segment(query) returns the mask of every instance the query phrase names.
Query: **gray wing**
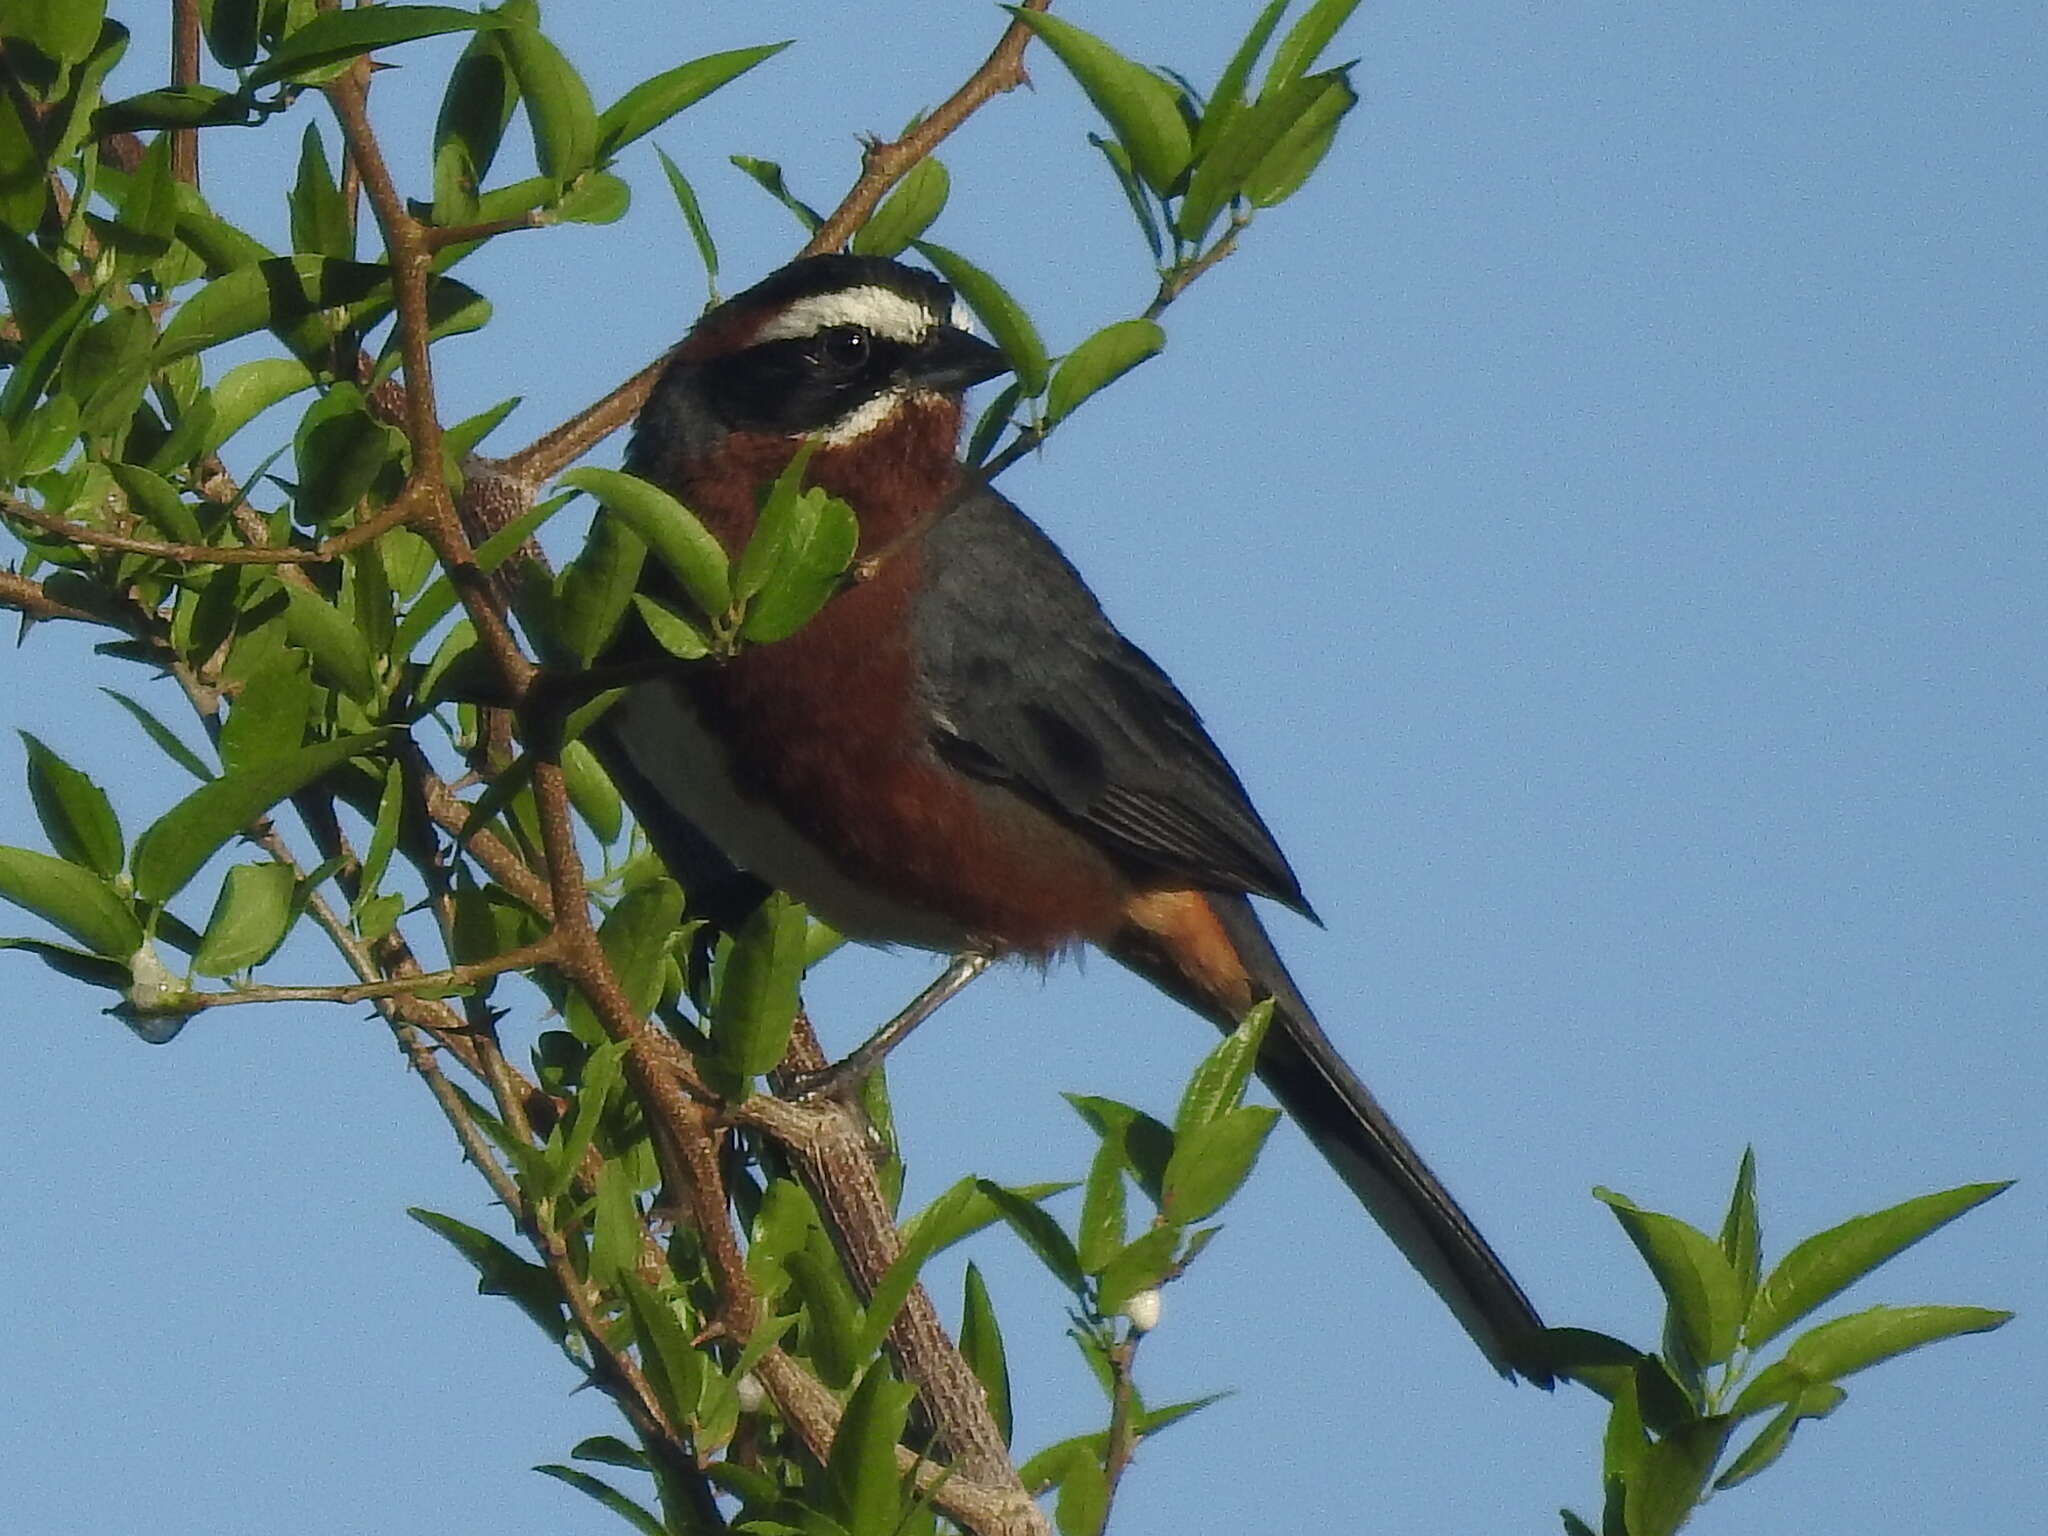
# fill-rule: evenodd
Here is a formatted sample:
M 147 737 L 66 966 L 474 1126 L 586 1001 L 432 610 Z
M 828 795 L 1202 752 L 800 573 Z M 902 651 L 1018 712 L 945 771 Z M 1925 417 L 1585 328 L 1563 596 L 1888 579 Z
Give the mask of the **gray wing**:
M 1162 877 L 1194 888 L 1265 895 L 1314 917 L 1286 860 L 1195 711 L 1161 669 L 1114 628 L 1078 574 L 1049 538 L 1004 497 L 986 489 L 970 496 L 926 535 L 913 638 L 936 752 L 963 774 L 1012 789 L 1067 821 L 1142 877 Z

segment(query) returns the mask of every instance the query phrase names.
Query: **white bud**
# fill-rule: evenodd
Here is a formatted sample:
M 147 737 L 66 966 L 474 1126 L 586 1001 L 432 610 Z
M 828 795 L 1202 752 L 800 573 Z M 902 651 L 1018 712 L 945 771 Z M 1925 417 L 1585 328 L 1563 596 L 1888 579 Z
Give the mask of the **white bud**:
M 173 1011 L 187 990 L 186 983 L 163 963 L 152 943 L 146 941 L 129 959 L 131 983 L 125 1000 L 132 1013 L 124 1020 L 139 1037 L 151 1044 L 168 1043 L 182 1028 L 186 1017 Z
M 1163 1303 L 1162 1293 L 1157 1287 L 1137 1291 L 1125 1301 L 1121 1311 L 1137 1332 L 1147 1333 L 1156 1327 L 1161 1318 Z
M 736 1394 L 741 1412 L 750 1414 L 759 1412 L 767 1405 L 767 1394 L 758 1379 L 751 1371 L 740 1377 L 735 1385 Z

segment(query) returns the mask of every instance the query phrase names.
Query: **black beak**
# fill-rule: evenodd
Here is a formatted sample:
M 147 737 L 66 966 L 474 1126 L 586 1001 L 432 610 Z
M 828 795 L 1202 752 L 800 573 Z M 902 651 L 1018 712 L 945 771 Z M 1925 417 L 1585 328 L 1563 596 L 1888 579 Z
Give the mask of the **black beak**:
M 936 326 L 905 361 L 899 375 L 907 385 L 939 393 L 956 393 L 1011 370 L 1009 361 L 999 348 L 964 330 L 945 324 Z

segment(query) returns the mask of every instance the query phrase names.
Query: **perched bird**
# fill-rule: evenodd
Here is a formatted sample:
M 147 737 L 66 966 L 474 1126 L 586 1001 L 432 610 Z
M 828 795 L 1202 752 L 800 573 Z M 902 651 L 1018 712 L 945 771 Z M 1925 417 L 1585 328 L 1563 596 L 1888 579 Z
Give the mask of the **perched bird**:
M 752 533 L 760 494 L 807 438 L 816 444 L 807 477 L 856 511 L 862 554 L 890 551 L 869 579 L 840 594 L 792 638 L 636 685 L 606 723 L 630 791 L 697 829 L 734 865 L 788 891 L 850 938 L 976 957 L 1046 957 L 1092 943 L 1224 1029 L 1269 995 L 1277 1007 L 1257 1065 L 1262 1079 L 1500 1371 L 1548 1383 L 1539 1317 L 1502 1262 L 1334 1048 L 1287 973 L 1247 897 L 1261 895 L 1313 917 L 1289 865 L 1197 714 L 1163 671 L 1111 624 L 1078 574 L 1044 533 L 998 492 L 968 483 L 958 455 L 965 389 L 1008 370 L 1002 354 L 956 321 L 953 291 L 935 276 L 890 260 L 830 254 L 797 261 L 707 313 L 677 350 L 637 422 L 625 465 L 680 498 L 735 555 Z M 627 634 L 621 651 L 658 655 L 648 636 Z

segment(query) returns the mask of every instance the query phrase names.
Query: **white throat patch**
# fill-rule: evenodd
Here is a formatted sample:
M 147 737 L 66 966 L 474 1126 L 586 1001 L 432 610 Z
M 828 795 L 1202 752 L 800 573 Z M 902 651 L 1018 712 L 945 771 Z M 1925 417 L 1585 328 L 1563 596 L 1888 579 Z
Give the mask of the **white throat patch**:
M 914 397 L 913 392 L 900 388 L 890 388 L 874 396 L 828 427 L 814 434 L 815 440 L 822 446 L 844 446 L 859 440 L 888 422 L 905 402 Z
M 752 339 L 757 342 L 805 338 L 835 326 L 859 326 L 877 336 L 913 346 L 925 340 L 935 321 L 925 306 L 881 285 L 865 285 L 798 300 L 765 323 Z

